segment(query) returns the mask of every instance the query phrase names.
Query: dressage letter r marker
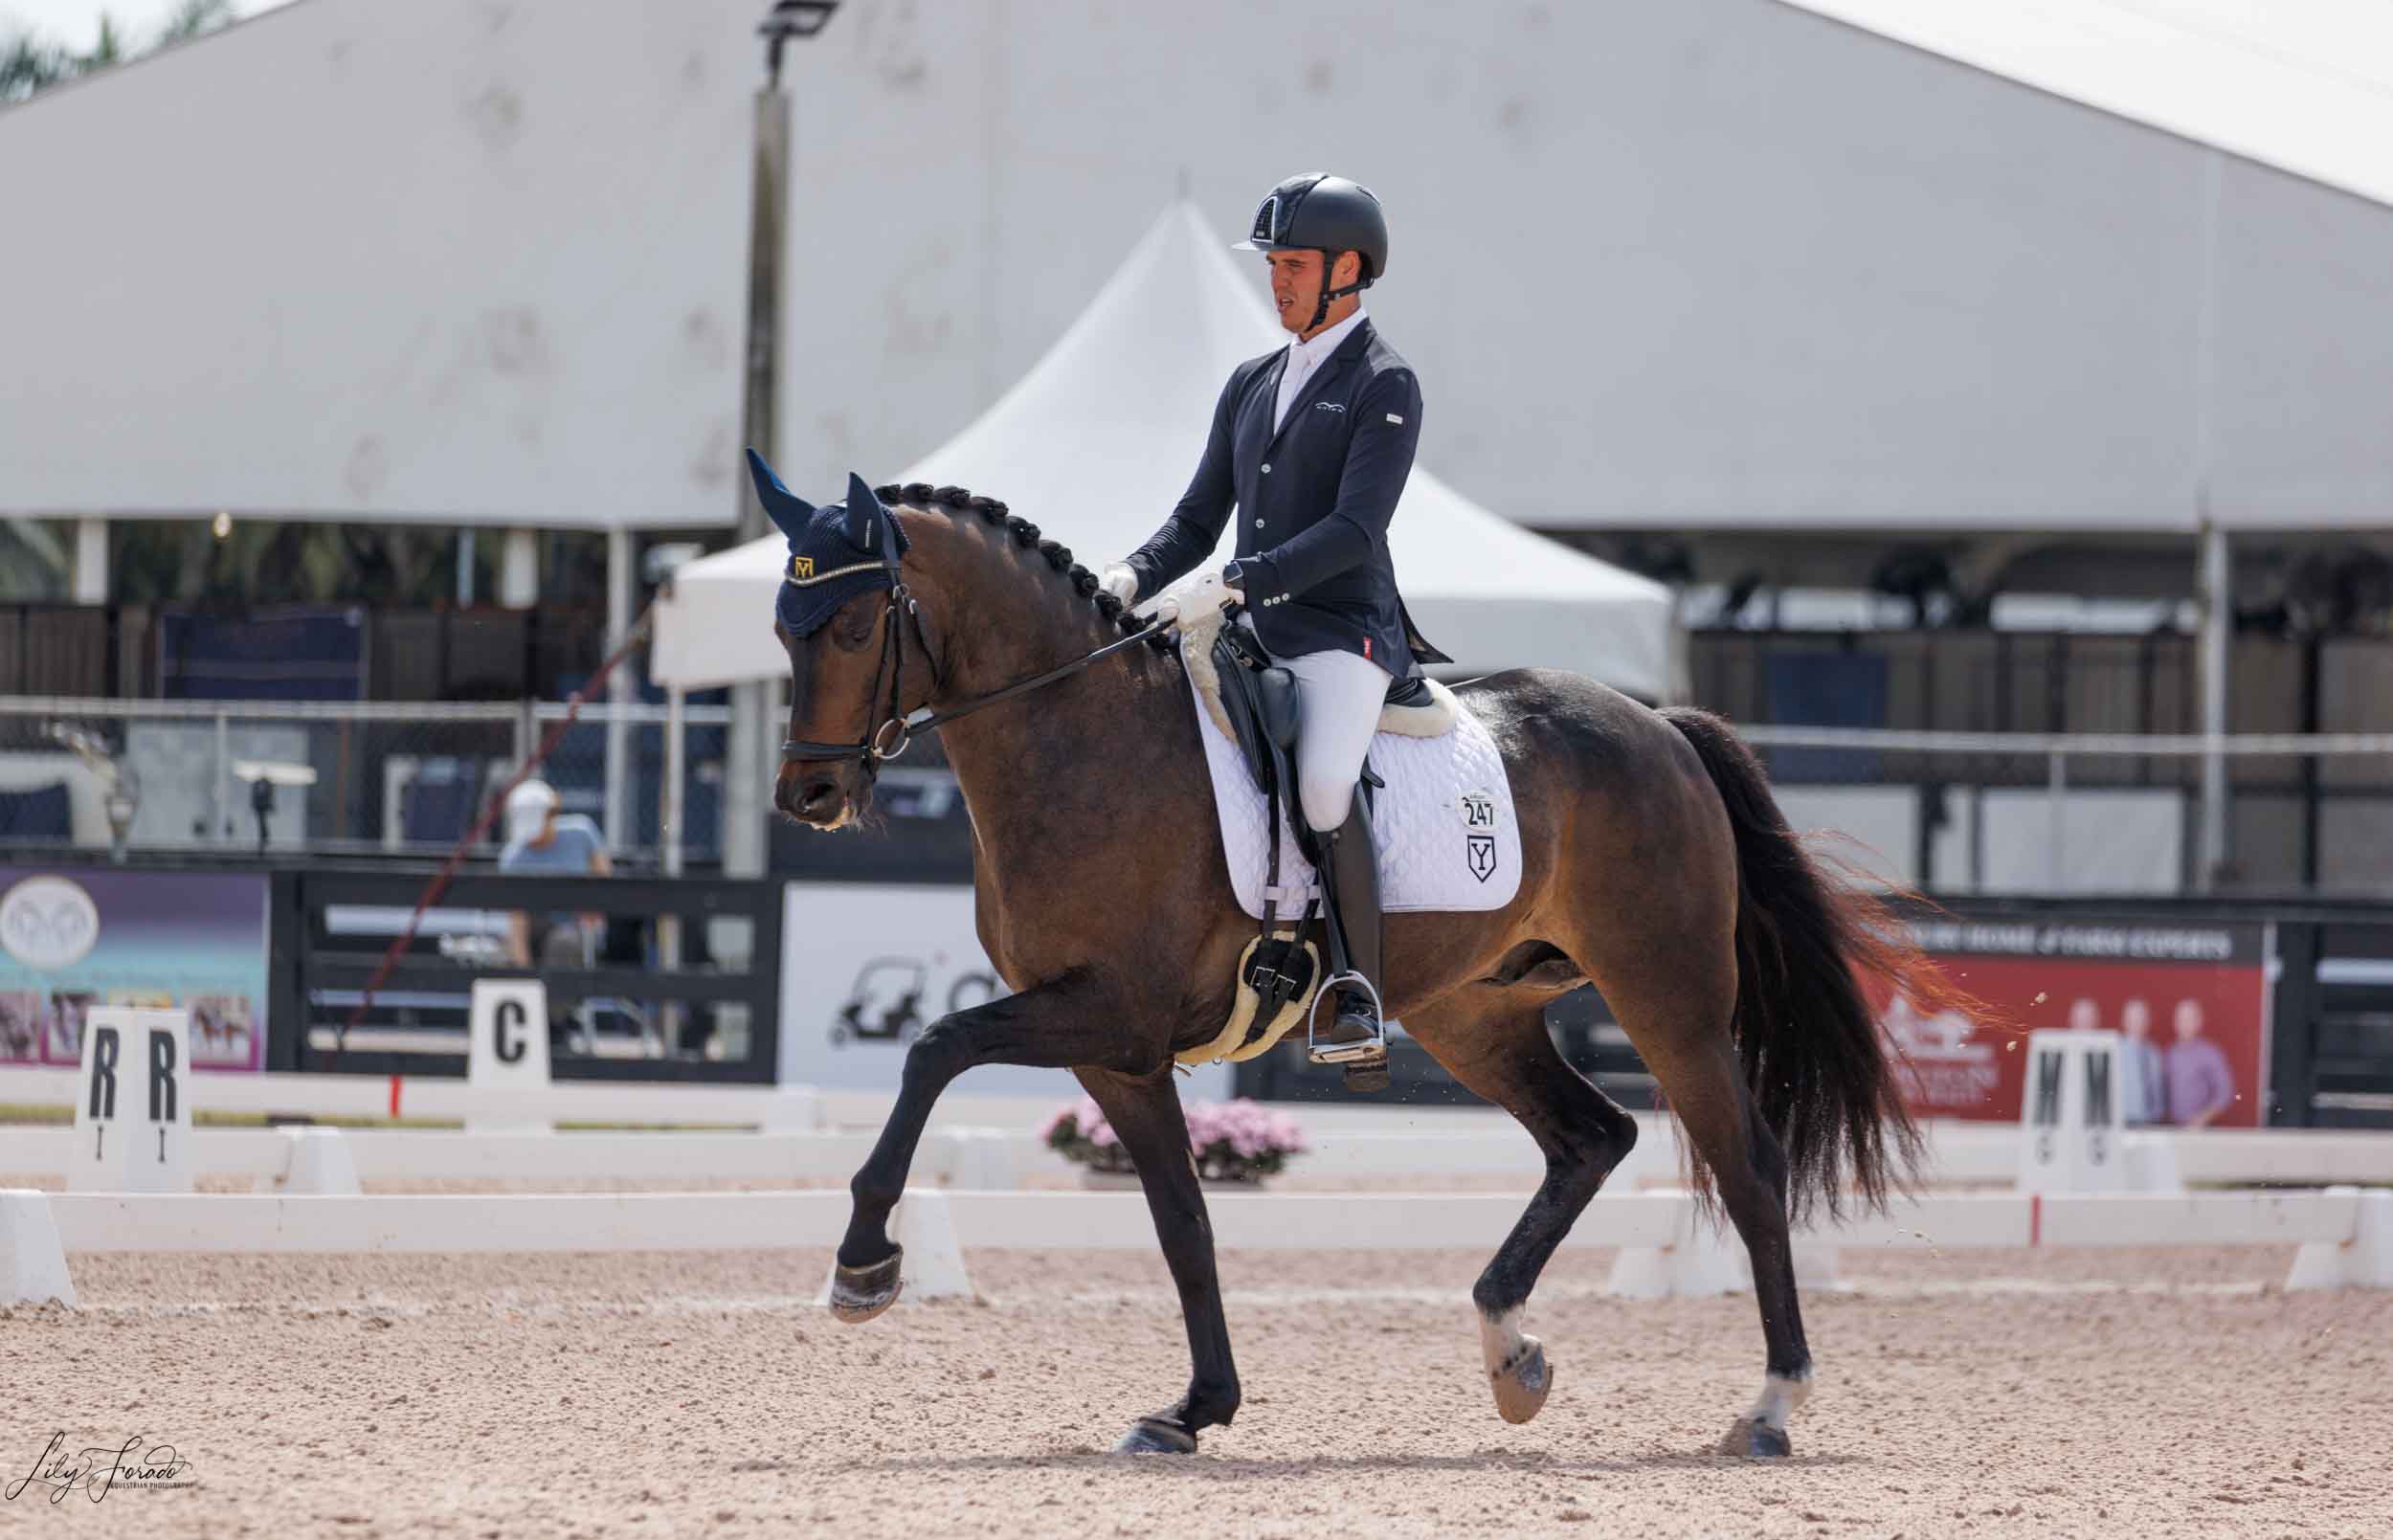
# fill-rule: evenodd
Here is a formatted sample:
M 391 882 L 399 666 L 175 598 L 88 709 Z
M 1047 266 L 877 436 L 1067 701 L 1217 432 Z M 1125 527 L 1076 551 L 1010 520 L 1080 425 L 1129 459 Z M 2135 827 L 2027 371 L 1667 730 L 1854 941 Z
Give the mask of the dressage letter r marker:
M 116 1091 L 116 1067 L 120 1051 L 120 1038 L 116 1027 L 96 1027 L 93 1048 L 93 1076 L 90 1090 L 90 1117 L 102 1120 L 113 1118 Z
M 153 1123 L 170 1121 L 176 1117 L 176 1086 L 174 1073 L 177 1056 L 174 1038 L 168 1034 L 153 1032 L 149 1038 L 149 1068 L 148 1117 Z

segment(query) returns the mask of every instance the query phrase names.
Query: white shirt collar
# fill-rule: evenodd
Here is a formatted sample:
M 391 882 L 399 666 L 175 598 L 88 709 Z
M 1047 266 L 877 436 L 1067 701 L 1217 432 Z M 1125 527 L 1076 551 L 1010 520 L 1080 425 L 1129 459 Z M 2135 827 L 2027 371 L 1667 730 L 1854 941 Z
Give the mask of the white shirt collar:
M 1366 318 L 1366 310 L 1358 303 L 1355 312 L 1344 320 L 1327 328 L 1308 341 L 1292 338 L 1288 346 L 1291 363 L 1302 361 L 1309 370 L 1320 366 Z

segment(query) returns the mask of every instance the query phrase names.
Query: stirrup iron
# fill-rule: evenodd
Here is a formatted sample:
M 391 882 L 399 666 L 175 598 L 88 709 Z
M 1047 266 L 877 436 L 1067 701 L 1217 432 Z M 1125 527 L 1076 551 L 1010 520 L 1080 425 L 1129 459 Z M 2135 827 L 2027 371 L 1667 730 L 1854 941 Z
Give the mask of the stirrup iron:
M 1351 968 L 1325 980 L 1316 993 L 1307 1015 L 1307 1046 L 1308 1060 L 1319 1065 L 1340 1064 L 1386 1058 L 1386 1023 L 1378 995 L 1366 977 Z M 1338 990 L 1352 988 L 1370 997 L 1375 1028 L 1373 1037 L 1357 1042 L 1332 1043 L 1322 1040 L 1317 1030 L 1319 1011 L 1324 1003 L 1333 999 Z

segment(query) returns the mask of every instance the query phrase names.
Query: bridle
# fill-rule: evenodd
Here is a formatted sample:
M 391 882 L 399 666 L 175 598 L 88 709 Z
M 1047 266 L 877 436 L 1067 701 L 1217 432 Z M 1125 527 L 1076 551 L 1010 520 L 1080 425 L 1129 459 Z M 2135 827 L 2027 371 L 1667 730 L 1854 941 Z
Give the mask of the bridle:
M 887 715 L 853 744 L 785 740 L 780 751 L 784 762 L 856 758 L 869 780 L 881 763 L 903 756 L 914 736 L 1072 675 L 1113 653 L 1151 638 L 1154 628 L 1150 624 L 1062 665 L 977 697 L 947 711 L 934 712 L 928 704 L 907 714 L 902 708 L 905 646 L 900 624 L 909 620 L 935 683 L 945 678 L 918 603 L 903 578 L 898 556 L 883 561 L 890 584 L 880 624 L 884 639 L 868 703 L 879 699 L 884 674 L 889 681 Z

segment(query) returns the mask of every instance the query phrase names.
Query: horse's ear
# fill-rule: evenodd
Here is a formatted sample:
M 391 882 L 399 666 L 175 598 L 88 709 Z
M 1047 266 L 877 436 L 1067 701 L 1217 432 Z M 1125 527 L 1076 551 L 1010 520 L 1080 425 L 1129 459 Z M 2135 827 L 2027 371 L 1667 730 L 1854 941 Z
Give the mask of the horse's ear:
M 877 553 L 881 550 L 881 533 L 887 517 L 873 489 L 852 471 L 845 502 L 845 519 L 843 531 L 849 543 L 861 549 Z
M 816 509 L 789 491 L 763 458 L 750 447 L 747 452 L 747 458 L 759 502 L 772 523 L 791 540 L 798 539 Z

